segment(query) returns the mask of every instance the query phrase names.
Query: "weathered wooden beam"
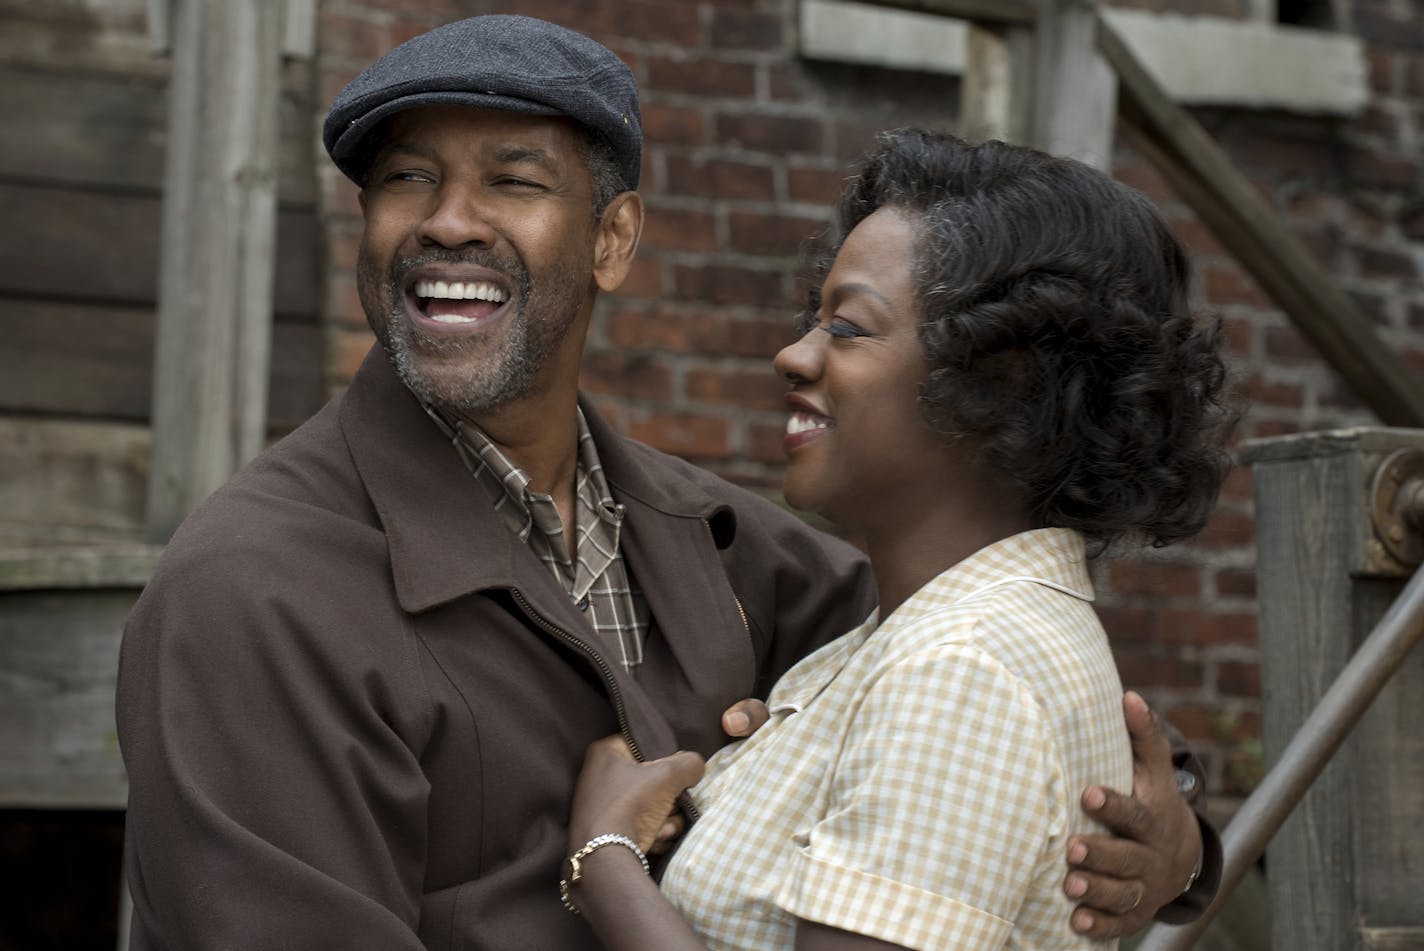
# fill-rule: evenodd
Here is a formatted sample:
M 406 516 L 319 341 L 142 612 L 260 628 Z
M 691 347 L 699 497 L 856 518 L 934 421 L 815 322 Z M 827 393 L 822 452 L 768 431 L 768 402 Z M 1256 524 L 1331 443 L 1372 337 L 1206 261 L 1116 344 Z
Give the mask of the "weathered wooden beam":
M 970 23 L 966 35 L 965 66 L 961 83 L 959 134 L 972 142 L 996 139 L 1017 144 L 1031 141 L 1034 70 L 1034 48 L 1033 31 L 1023 27 L 990 28 Z
M 164 542 L 184 516 L 262 447 L 265 433 L 265 403 L 271 327 L 281 42 L 284 22 L 281 0 L 222 3 L 211 0 L 179 0 L 174 19 L 169 132 L 166 163 L 153 413 L 154 447 L 148 499 L 148 539 Z
M 61 590 L 0 590 L 0 682 L 0 750 L 0 808 L 64 807 L 68 808 L 119 809 L 125 805 L 127 787 L 114 724 L 114 683 L 123 622 L 140 589 L 115 583 L 110 586 Z
M 145 197 L 160 192 L 163 177 L 167 93 L 163 77 L 137 73 L 113 74 L 78 70 L 59 54 L 47 65 L 6 63 L 0 50 L 0 142 L 0 179 L 8 185 L 71 187 L 87 191 L 113 189 Z M 286 209 L 314 208 L 318 201 L 310 117 L 317 110 L 300 70 L 288 70 L 280 113 L 279 199 Z M 135 241 L 147 232 L 123 232 Z
M 15 412 L 109 420 L 148 422 L 151 413 L 155 320 L 153 308 L 58 300 L 11 299 L 0 312 L 0 386 L 0 414 Z M 269 433 L 284 433 L 312 416 L 325 401 L 322 372 L 325 345 L 323 329 L 306 315 L 291 320 L 279 318 L 274 327 L 267 416 Z
M 972 21 L 982 26 L 1030 26 L 1037 20 L 1037 10 L 1032 0 L 861 0 L 865 5 L 928 13 Z
M 1121 117 L 1141 136 L 1145 152 L 1173 186 L 1301 331 L 1383 423 L 1400 426 L 1424 426 L 1424 386 L 1397 355 L 1388 349 L 1365 318 L 1299 240 L 1277 217 L 1214 141 L 1189 114 L 1170 99 L 1122 41 L 1109 22 L 1099 18 L 1098 47 L 1118 75 Z
M 1091 0 L 1044 0 L 1033 32 L 1034 40 L 1033 108 L 1030 144 L 1052 154 L 1070 156 L 1104 171 L 1111 168 L 1117 107 L 1117 81 L 1111 68 L 1097 50 L 1097 36 L 1100 19 Z

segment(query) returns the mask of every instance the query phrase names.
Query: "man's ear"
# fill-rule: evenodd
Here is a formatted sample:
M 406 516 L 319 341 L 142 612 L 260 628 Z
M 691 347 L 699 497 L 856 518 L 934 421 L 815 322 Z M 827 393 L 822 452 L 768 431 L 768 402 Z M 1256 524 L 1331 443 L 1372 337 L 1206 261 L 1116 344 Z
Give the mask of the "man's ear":
M 605 209 L 598 224 L 594 263 L 594 277 L 600 290 L 611 292 L 617 289 L 627 276 L 635 254 L 644 220 L 644 207 L 640 195 L 634 191 L 627 191 L 616 195 Z

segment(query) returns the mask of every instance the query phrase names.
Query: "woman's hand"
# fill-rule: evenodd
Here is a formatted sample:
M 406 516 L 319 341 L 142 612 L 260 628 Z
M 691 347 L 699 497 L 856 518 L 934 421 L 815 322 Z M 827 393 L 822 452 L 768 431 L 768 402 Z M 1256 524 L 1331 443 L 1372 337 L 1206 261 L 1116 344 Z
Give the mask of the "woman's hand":
M 674 809 L 674 802 L 681 792 L 698 781 L 705 771 L 704 761 L 697 754 L 684 751 L 642 764 L 635 760 L 621 736 L 613 735 L 590 744 L 576 787 L 570 824 L 570 849 L 574 851 L 596 835 L 611 833 L 629 835 L 645 852 L 652 849 Z

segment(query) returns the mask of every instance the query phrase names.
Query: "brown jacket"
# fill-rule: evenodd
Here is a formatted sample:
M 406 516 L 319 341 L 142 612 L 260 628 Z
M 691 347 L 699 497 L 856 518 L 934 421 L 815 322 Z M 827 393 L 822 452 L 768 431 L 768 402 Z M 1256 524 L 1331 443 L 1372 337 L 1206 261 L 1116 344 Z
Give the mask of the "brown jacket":
M 586 636 L 585 620 L 535 557 L 506 530 L 458 457 L 375 349 L 346 393 L 216 492 L 177 533 L 125 630 L 119 682 L 118 730 L 130 778 L 127 871 L 134 899 L 133 949 L 574 949 L 594 946 L 590 932 L 559 905 L 557 882 L 574 779 L 589 741 L 622 728 L 647 758 L 688 747 L 708 754 L 722 742 L 718 714 L 738 698 L 761 693 L 800 655 L 861 621 L 873 606 L 872 580 L 861 557 L 774 506 L 688 464 L 619 437 L 585 406 L 613 494 L 627 506 L 623 550 L 655 619 L 636 681 Z

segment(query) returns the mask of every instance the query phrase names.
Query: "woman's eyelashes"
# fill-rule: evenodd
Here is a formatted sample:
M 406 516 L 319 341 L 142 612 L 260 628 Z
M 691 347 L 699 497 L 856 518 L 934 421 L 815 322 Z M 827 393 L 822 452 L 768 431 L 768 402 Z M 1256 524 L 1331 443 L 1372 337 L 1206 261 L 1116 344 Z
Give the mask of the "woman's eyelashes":
M 823 321 L 812 313 L 803 313 L 796 318 L 795 329 L 797 337 L 802 337 L 816 329 L 822 330 L 832 337 L 839 339 L 852 339 L 871 335 L 867 331 L 857 325 L 838 316 L 833 316 Z
M 856 325 L 838 317 L 833 316 L 822 329 L 834 338 L 847 339 L 870 336 L 868 332 Z

